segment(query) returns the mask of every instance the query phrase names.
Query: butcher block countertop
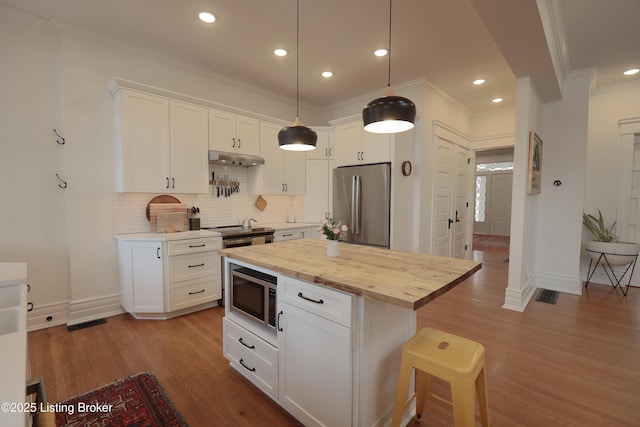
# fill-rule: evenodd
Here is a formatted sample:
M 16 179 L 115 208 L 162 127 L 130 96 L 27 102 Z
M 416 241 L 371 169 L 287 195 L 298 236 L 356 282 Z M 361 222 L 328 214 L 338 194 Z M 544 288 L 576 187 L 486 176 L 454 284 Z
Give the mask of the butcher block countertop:
M 396 251 L 380 248 L 356 245 L 340 242 L 340 257 L 333 258 L 326 256 L 326 240 L 298 239 L 263 245 L 256 245 L 219 250 L 220 255 L 280 273 L 292 277 L 341 290 L 350 293 L 416 310 L 460 283 L 481 268 L 481 263 L 467 260 Z

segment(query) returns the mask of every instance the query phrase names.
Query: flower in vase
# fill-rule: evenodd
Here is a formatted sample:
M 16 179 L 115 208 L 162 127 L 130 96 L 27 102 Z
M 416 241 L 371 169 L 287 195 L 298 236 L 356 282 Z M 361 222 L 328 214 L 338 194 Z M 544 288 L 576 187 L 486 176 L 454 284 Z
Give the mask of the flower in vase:
M 328 240 L 338 240 L 342 235 L 348 231 L 348 227 L 340 222 L 342 221 L 336 222 L 332 217 L 322 220 L 319 232 L 325 235 Z

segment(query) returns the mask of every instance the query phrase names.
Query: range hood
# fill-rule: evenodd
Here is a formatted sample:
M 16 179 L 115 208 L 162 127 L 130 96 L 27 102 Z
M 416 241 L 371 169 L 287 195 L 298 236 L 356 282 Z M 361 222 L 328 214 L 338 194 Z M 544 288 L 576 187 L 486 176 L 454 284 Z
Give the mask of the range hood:
M 215 164 L 241 166 L 248 167 L 262 165 L 266 162 L 262 157 L 237 153 L 209 150 L 209 162 Z

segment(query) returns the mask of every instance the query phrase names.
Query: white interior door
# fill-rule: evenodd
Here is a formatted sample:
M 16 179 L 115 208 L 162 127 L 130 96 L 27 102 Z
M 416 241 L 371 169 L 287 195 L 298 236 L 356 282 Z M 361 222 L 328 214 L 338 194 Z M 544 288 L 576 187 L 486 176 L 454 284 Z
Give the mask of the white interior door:
M 512 188 L 513 175 L 512 172 L 491 172 L 490 179 L 489 202 L 487 212 L 487 217 L 489 224 L 489 234 L 493 235 L 506 236 L 510 235 L 512 194 L 511 192 Z
M 450 256 L 451 240 L 450 230 L 452 225 L 450 212 L 452 204 L 452 196 L 451 191 L 454 186 L 454 176 L 453 172 L 454 156 L 453 144 L 445 141 L 438 141 L 436 164 L 434 219 L 434 248 L 433 255 L 442 256 Z
M 469 149 L 455 145 L 455 184 L 452 192 L 455 194 L 452 230 L 453 242 L 453 251 L 452 256 L 461 259 L 465 259 L 466 255 L 467 213 L 469 209 L 468 197 L 469 191 L 468 185 L 469 181 L 470 172 Z
M 469 150 L 456 144 L 439 139 L 437 148 L 436 169 L 434 231 L 434 255 L 454 257 L 463 259 L 467 258 L 467 226 L 469 205 L 468 201 L 469 193 L 469 179 L 471 172 L 471 166 L 469 160 Z

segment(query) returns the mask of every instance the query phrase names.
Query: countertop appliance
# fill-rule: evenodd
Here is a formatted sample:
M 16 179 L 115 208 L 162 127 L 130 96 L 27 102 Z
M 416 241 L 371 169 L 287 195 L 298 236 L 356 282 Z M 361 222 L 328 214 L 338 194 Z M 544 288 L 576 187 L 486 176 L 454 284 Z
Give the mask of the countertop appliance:
M 231 269 L 230 310 L 266 329 L 271 333 L 276 334 L 276 303 L 277 281 L 276 277 L 256 270 L 231 264 Z
M 260 243 L 273 243 L 274 228 L 264 227 L 244 228 L 239 225 L 233 225 L 231 226 L 207 227 L 201 227 L 201 229 L 210 230 L 218 232 L 222 235 L 223 241 L 223 248 L 228 248 L 244 246 Z M 264 238 L 264 242 L 262 242 L 262 238 Z
M 390 242 L 390 204 L 391 182 L 391 163 L 376 163 L 375 164 L 344 166 L 334 169 L 333 176 L 333 218 L 348 226 L 348 232 L 340 240 L 353 243 L 389 248 Z

